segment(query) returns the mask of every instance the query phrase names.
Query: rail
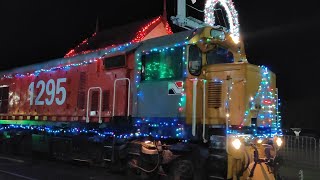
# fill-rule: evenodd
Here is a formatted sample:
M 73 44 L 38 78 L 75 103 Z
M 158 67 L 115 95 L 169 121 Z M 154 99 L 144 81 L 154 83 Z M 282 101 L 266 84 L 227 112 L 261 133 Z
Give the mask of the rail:
M 320 177 L 320 139 L 315 137 L 304 136 L 284 135 L 283 138 L 283 144 L 277 153 L 281 159 L 280 164 L 280 174 L 285 177 L 285 179 L 295 178 L 296 179 L 319 179 L 315 177 Z
M 119 78 L 114 81 L 114 85 L 113 100 L 113 106 L 112 117 L 114 117 L 115 107 L 115 103 L 116 89 L 116 85 L 117 81 L 124 80 L 128 80 L 128 95 L 127 110 L 127 116 L 129 116 L 130 112 L 130 108 L 129 110 L 130 106 L 129 107 L 130 103 L 130 86 L 131 88 L 130 83 L 130 79 L 128 78 Z
M 87 98 L 87 102 L 86 117 L 86 123 L 87 123 L 91 122 L 89 120 L 89 109 L 90 95 L 90 91 L 96 89 L 98 89 L 100 93 L 99 104 L 99 110 L 98 114 L 99 118 L 99 123 L 102 123 L 101 117 L 101 113 L 102 99 L 102 91 L 101 87 L 91 87 L 88 89 Z

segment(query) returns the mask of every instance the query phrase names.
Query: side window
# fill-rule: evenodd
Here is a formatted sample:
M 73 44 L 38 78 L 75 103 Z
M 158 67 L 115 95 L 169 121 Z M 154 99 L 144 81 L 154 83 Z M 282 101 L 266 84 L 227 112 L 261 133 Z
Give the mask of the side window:
M 149 81 L 152 80 L 163 80 L 180 79 L 182 76 L 182 57 L 183 53 L 181 47 L 176 47 L 174 48 L 170 48 L 167 50 L 159 52 L 159 51 L 146 54 L 142 55 L 141 60 L 142 64 L 141 73 L 141 80 Z
M 200 75 L 202 67 L 202 58 L 200 49 L 195 45 L 191 45 L 189 48 L 188 65 L 189 73 L 192 75 L 196 76 Z
M 104 62 L 104 65 L 105 69 L 109 69 L 118 68 L 124 67 L 126 64 L 126 59 L 125 55 L 119 55 L 117 56 L 109 57 L 105 58 L 103 62 Z

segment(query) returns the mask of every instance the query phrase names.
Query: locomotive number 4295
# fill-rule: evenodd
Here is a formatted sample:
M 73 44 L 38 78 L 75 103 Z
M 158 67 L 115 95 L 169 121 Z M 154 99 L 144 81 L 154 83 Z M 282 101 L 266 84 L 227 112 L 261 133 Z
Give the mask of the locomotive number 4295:
M 66 89 L 61 84 L 65 82 L 66 82 L 66 78 L 58 78 L 57 80 L 51 79 L 46 82 L 42 80 L 38 81 L 35 87 L 35 82 L 31 82 L 29 86 L 30 105 L 42 105 L 46 104 L 47 105 L 51 105 L 55 100 L 56 104 L 61 105 L 65 102 L 66 98 Z M 47 96 L 44 100 L 40 100 L 44 93 L 44 91 L 47 95 Z M 35 93 L 35 88 L 38 89 L 38 94 Z M 61 94 L 61 96 L 60 97 L 56 97 L 56 96 Z

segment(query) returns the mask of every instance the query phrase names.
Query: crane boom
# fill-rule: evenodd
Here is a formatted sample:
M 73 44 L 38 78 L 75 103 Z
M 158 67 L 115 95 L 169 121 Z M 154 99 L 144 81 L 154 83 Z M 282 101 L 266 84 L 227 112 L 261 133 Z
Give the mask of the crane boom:
M 178 5 L 177 11 L 177 15 L 175 16 L 171 16 L 172 23 L 183 28 L 187 29 L 191 29 L 203 27 L 206 25 L 204 22 L 193 17 L 186 17 L 186 0 L 177 0 L 177 7 Z

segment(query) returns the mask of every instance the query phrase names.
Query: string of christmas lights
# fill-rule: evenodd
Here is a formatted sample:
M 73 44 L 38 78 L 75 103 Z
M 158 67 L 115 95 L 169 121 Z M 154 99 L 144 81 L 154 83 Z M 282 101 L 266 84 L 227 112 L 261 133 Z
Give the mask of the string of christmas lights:
M 50 135 L 57 135 L 55 136 L 68 135 L 91 134 L 93 133 L 100 137 L 104 137 L 112 135 L 118 138 L 127 138 L 151 136 L 158 138 L 164 139 L 171 138 L 178 138 L 182 139 L 185 138 L 184 127 L 184 122 L 175 118 L 174 119 L 170 118 L 140 118 L 135 120 L 134 127 L 135 127 L 132 131 L 128 130 L 127 132 L 119 132 L 115 129 L 111 128 L 101 128 L 97 129 L 93 128 L 89 129 L 90 128 L 70 127 L 66 128 L 58 127 L 30 125 L 1 125 L 0 132 L 8 131 L 13 130 L 33 130 L 46 133 Z
M 153 26 L 155 24 L 161 21 L 162 17 L 160 16 L 158 17 L 139 30 L 136 35 L 134 39 L 130 41 L 133 43 L 140 42 L 147 34 L 149 30 L 149 28 Z M 168 34 L 173 34 L 173 33 L 170 26 L 166 20 L 165 24 L 165 28 Z
M 102 56 L 98 57 L 97 57 L 90 60 L 86 60 L 82 62 L 56 66 L 52 67 L 48 69 L 40 69 L 33 72 L 22 74 L 18 73 L 13 75 L 11 74 L 2 76 L 1 79 L 6 78 L 11 79 L 14 77 L 19 78 L 36 76 L 43 72 L 54 72 L 58 70 L 68 70 L 72 67 L 76 67 L 85 65 L 90 64 L 96 62 L 102 58 Z M 128 44 L 120 45 L 118 46 L 107 50 L 104 54 L 105 55 L 112 53 L 116 53 L 118 51 L 122 51 L 132 45 L 132 43 L 126 43 Z
M 84 44 L 88 43 L 89 38 L 87 38 L 80 43 L 77 47 L 69 51 L 64 57 L 65 58 L 71 57 L 82 54 L 86 54 L 102 50 L 106 50 L 108 51 L 104 54 L 107 54 L 121 50 L 123 50 L 125 46 L 126 47 L 132 44 L 139 42 L 145 37 L 148 30 L 153 24 L 157 23 L 161 20 L 161 16 L 159 16 L 152 21 L 148 24 L 146 26 L 142 27 L 140 31 L 138 31 L 134 39 L 130 42 L 123 45 L 116 45 L 118 46 L 112 45 L 107 47 L 94 50 L 90 50 L 77 53 L 75 53 L 75 49 L 79 47 Z M 75 63 L 64 65 L 57 66 L 47 69 L 41 69 L 34 72 L 22 74 L 8 75 L 4 75 L 0 78 L 8 78 L 10 79 L 14 77 L 20 78 L 21 77 L 26 77 L 35 76 L 42 72 L 50 72 L 62 69 L 68 69 L 71 67 L 75 67 L 84 65 L 89 64 L 96 61 L 102 57 L 99 57 L 97 58 L 79 63 Z M 166 22 L 165 27 L 166 29 L 168 34 L 172 34 L 173 33 L 167 21 Z M 97 36 L 95 32 L 91 37 Z
M 257 92 L 254 97 L 250 97 L 249 106 L 247 110 L 245 112 L 243 122 L 240 124 L 243 125 L 245 121 L 246 122 L 248 118 L 250 113 L 252 113 L 252 111 L 257 111 L 257 124 L 255 124 L 256 127 L 260 127 L 263 128 L 263 127 L 271 129 L 272 130 L 268 132 L 268 135 L 273 136 L 279 133 L 280 123 L 280 117 L 282 117 L 277 114 L 279 113 L 278 108 L 277 101 L 278 103 L 277 94 L 274 93 L 275 90 L 270 87 L 271 83 L 271 76 L 269 71 L 267 67 L 263 66 L 260 66 L 261 72 L 261 79 L 259 87 Z M 256 134 L 258 133 L 257 131 Z
M 80 47 L 81 46 L 85 44 L 89 44 L 87 43 L 89 39 L 89 38 L 84 39 L 79 45 L 78 45 L 74 48 L 72 49 L 64 56 L 65 58 L 70 57 L 77 55 L 75 52 L 75 49 Z M 95 36 L 96 34 L 96 32 L 92 34 L 90 38 L 91 38 Z
M 219 3 L 222 5 L 225 10 L 227 14 L 228 21 L 229 23 L 231 36 L 234 42 L 237 43 L 238 43 L 240 38 L 239 27 L 240 26 L 238 20 L 238 13 L 235 8 L 233 3 L 232 0 L 207 0 L 205 5 L 204 12 L 205 16 L 204 19 L 205 23 L 206 23 L 212 26 L 215 26 L 215 15 L 214 13 L 216 9 L 215 10 L 215 6 Z
M 148 32 L 150 28 L 151 27 L 155 24 L 161 21 L 162 17 L 160 16 L 159 16 L 143 27 L 137 32 L 135 37 L 129 42 L 134 43 L 135 43 L 139 42 L 144 39 Z M 97 49 L 78 52 L 76 53 L 75 49 L 79 48 L 80 47 L 85 44 L 88 44 L 88 40 L 93 37 L 96 36 L 96 32 L 89 38 L 87 38 L 74 48 L 69 51 L 64 57 L 64 58 L 71 57 L 82 54 L 86 54 L 104 49 L 111 48 L 109 47 L 113 47 L 116 45 L 111 45 L 107 47 Z M 173 34 L 172 30 L 168 22 L 169 21 L 165 21 L 165 28 L 168 34 Z
M 230 109 L 229 104 L 230 106 L 231 96 L 232 86 L 233 84 L 232 79 L 228 79 L 227 77 L 227 89 L 225 108 L 226 116 L 228 124 L 229 124 L 230 120 Z M 221 82 L 222 84 L 222 81 Z

